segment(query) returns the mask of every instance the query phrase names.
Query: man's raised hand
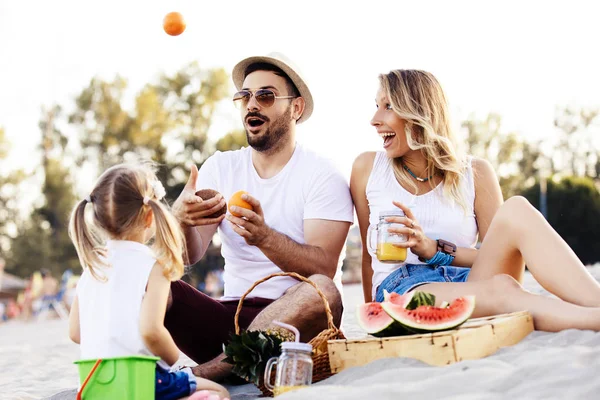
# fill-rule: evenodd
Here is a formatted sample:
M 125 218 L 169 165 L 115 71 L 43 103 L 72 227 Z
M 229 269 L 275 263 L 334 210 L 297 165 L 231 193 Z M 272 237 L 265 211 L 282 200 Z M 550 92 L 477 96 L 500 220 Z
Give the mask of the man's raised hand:
M 192 166 L 189 178 L 181 193 L 173 205 L 172 208 L 173 213 L 182 225 L 193 226 L 200 226 L 218 224 L 224 219 L 224 215 L 214 218 L 207 217 L 222 209 L 226 204 L 222 195 L 218 194 L 208 200 L 204 200 L 200 197 L 196 195 L 196 184 L 198 176 L 198 170 L 195 164 Z

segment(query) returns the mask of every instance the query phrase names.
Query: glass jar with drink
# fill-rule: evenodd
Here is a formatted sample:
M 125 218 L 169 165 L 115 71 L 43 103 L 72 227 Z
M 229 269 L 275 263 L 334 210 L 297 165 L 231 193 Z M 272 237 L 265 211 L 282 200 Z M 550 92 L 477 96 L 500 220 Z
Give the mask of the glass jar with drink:
M 369 253 L 383 263 L 401 263 L 405 261 L 407 256 L 407 248 L 397 246 L 397 244 L 402 243 L 407 241 L 407 236 L 402 234 L 391 233 L 387 230 L 392 226 L 404 227 L 404 225 L 385 221 L 389 217 L 405 217 L 404 211 L 398 209 L 380 212 L 378 224 L 369 226 L 367 234 L 367 245 Z M 373 235 L 376 234 L 376 246 L 373 246 Z
M 278 321 L 274 321 L 275 324 L 291 330 L 295 333 L 296 342 L 282 342 L 281 347 L 282 352 L 280 356 L 271 358 L 267 362 L 264 375 L 264 383 L 267 388 L 272 391 L 275 397 L 286 392 L 302 388 L 311 385 L 313 372 L 312 345 L 307 343 L 303 343 L 299 342 L 299 332 L 295 327 Z M 271 370 L 276 365 L 275 382 L 271 384 Z

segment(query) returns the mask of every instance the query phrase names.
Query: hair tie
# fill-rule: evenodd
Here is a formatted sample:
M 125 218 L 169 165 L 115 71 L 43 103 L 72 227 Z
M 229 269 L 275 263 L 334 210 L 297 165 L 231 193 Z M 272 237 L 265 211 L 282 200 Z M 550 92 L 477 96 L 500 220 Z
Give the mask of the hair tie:
M 143 204 L 146 205 L 148 205 L 150 198 L 148 196 L 144 196 L 143 200 Z
M 151 183 L 152 190 L 153 188 L 153 193 L 157 200 L 159 201 L 163 199 L 164 198 L 166 194 L 166 190 L 165 190 L 163 185 L 162 184 L 159 180 L 156 180 Z
M 91 196 L 89 195 L 84 199 L 87 203 L 91 203 L 92 201 Z

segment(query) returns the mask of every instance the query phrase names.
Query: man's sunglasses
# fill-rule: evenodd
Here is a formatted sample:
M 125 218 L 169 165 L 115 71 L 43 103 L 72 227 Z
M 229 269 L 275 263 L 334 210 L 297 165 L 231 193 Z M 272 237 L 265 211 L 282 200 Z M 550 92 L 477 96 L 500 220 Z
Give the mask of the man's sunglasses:
M 272 107 L 276 99 L 288 99 L 297 97 L 295 96 L 277 96 L 272 90 L 266 89 L 259 89 L 253 93 L 248 90 L 242 90 L 234 94 L 233 99 L 234 104 L 239 107 L 243 108 L 247 107 L 249 100 L 254 96 L 257 102 L 261 107 L 266 108 Z

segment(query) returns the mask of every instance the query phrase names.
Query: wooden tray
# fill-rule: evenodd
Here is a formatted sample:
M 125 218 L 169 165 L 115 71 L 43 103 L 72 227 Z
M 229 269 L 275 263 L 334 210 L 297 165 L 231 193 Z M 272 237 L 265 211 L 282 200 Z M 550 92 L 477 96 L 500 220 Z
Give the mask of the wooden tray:
M 489 317 L 470 319 L 455 330 L 426 334 L 380 338 L 369 336 L 363 339 L 328 340 L 328 347 L 329 357 L 332 373 L 337 373 L 347 368 L 366 364 L 377 359 L 395 357 L 405 357 L 414 358 L 432 365 L 441 366 L 464 360 L 479 359 L 495 353 L 499 348 L 516 344 L 534 330 L 532 317 L 527 311 L 504 314 Z

